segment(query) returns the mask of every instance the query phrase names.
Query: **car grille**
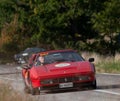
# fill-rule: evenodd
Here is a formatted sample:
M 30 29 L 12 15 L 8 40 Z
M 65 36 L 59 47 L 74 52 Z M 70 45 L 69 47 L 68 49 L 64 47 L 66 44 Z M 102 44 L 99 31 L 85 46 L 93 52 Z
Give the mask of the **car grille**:
M 86 75 L 84 76 L 80 76 L 66 77 L 61 78 L 49 79 L 41 81 L 42 84 L 49 84 L 62 83 L 70 82 L 79 81 L 90 80 L 90 77 Z
M 85 80 L 89 80 L 89 76 L 78 76 L 74 77 L 68 77 L 60 78 L 58 79 L 59 83 L 70 82 L 78 81 Z
M 73 80 L 73 77 L 66 77 L 64 78 L 59 78 L 59 83 L 70 82 L 74 81 Z

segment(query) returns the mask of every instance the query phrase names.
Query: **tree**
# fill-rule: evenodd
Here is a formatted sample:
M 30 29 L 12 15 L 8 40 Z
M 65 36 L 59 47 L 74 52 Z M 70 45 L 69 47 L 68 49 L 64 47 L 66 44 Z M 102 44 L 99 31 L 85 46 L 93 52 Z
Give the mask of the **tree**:
M 8 0 L 3 0 L 1 1 L 0 2 L 0 13 L 1 11 L 0 16 L 0 23 L 1 21 L 0 26 L 0 30 L 1 34 L 0 32 L 0 38 L 1 42 L 0 43 L 0 47 L 1 47 L 5 44 L 9 44 L 7 43 L 14 41 L 12 40 L 13 36 L 13 32 L 14 33 L 16 29 L 15 28 L 16 24 L 15 19 L 16 21 L 16 15 L 14 15 L 14 11 L 15 11 L 12 5 L 13 5 L 13 4 L 12 0 L 6 1 Z
M 83 50 L 87 50 L 100 52 L 100 50 L 104 51 L 111 50 L 112 55 L 116 52 L 113 49 L 117 50 L 118 45 L 116 40 L 120 29 L 119 28 L 120 24 L 119 15 L 120 15 L 119 6 L 120 1 L 119 0 L 113 1 L 115 0 L 8 0 L 2 0 L 0 6 L 0 12 L 4 13 L 0 15 L 0 29 L 2 33 L 4 32 L 7 34 L 2 34 L 0 35 L 5 35 L 6 38 L 10 39 L 13 44 L 16 43 L 19 48 L 20 49 L 21 49 L 32 46 L 48 47 L 56 49 L 61 48 L 73 48 Z
M 120 31 L 120 15 L 119 17 L 120 13 L 120 0 L 109 0 L 105 2 L 104 1 L 103 8 L 104 6 L 103 10 L 99 11 L 101 12 L 95 13 L 94 12 L 93 17 L 92 21 L 94 24 L 94 26 L 93 27 L 99 32 L 101 37 L 102 37 L 102 41 L 103 40 L 107 43 L 107 47 L 103 45 L 103 47 L 106 47 L 106 50 L 110 50 L 110 55 L 111 53 L 114 57 L 115 53 L 115 52 L 118 48 L 116 42 L 117 42 L 116 38 L 118 35 Z
M 90 22 L 91 14 L 91 9 L 93 9 L 92 2 L 91 4 L 89 0 L 80 0 L 82 1 L 76 0 L 55 0 L 51 0 L 45 1 L 47 0 L 36 1 L 38 0 L 34 1 L 31 0 L 32 8 L 34 12 L 33 16 L 32 17 L 37 24 L 36 29 L 37 27 L 38 31 L 35 35 L 33 35 L 32 39 L 36 39 L 37 38 L 40 42 L 38 43 L 42 43 L 45 42 L 48 44 L 55 43 L 59 46 L 65 48 L 65 46 L 64 42 L 71 42 L 71 40 L 74 44 L 78 42 L 79 41 L 88 42 L 85 40 L 93 38 L 98 34 L 92 29 L 92 23 Z M 89 5 L 90 3 L 90 7 Z M 39 29 L 38 27 L 39 25 Z M 62 41 L 62 45 L 61 43 Z

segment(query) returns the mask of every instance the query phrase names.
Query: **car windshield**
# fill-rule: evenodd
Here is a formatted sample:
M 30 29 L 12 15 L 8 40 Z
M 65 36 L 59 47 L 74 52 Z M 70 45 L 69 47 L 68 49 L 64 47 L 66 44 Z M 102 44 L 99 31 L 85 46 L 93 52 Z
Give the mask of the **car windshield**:
M 84 61 L 84 59 L 77 53 L 73 51 L 69 51 L 65 52 L 58 52 L 50 53 L 44 57 L 45 59 L 45 63 L 50 64 L 48 63 L 61 62 L 68 61 L 72 62 L 77 61 Z

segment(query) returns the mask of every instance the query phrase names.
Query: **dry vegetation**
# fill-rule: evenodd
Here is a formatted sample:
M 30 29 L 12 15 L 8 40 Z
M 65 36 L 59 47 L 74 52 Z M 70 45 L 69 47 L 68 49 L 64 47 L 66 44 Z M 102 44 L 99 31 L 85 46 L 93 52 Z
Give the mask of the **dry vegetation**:
M 94 63 L 96 67 L 96 71 L 98 72 L 102 72 L 103 74 L 103 72 L 114 73 L 120 73 L 120 61 L 119 63 L 120 59 L 120 53 L 118 53 L 114 56 L 116 57 L 108 56 L 103 56 L 96 53 L 84 52 L 82 52 L 82 56 L 87 60 L 89 60 L 87 59 L 91 57 L 95 58 L 95 59 Z
M 19 92 L 17 92 L 14 90 L 13 90 L 11 86 L 7 84 L 5 84 L 0 81 L 0 101 L 36 101 L 32 99 L 34 98 L 32 98 L 28 95 L 24 95 Z M 29 96 L 29 97 L 28 98 L 28 96 Z

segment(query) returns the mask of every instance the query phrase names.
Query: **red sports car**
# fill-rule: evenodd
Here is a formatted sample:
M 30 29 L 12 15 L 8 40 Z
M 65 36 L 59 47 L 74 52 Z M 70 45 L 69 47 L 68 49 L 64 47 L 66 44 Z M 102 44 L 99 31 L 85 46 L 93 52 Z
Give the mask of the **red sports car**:
M 91 58 L 87 61 L 82 58 L 75 50 L 70 50 L 66 49 L 68 50 L 55 50 L 42 52 L 35 54 L 33 54 L 30 58 L 28 65 L 24 66 L 23 65 L 22 74 L 25 86 L 25 91 L 31 93 L 32 95 L 36 94 L 40 94 L 40 91 L 43 90 L 50 90 L 63 89 L 78 88 L 86 86 L 89 87 L 96 88 L 95 68 L 93 63 L 90 63 L 94 61 L 94 58 Z M 41 56 L 44 57 L 44 63 L 41 65 L 39 61 L 39 57 Z

